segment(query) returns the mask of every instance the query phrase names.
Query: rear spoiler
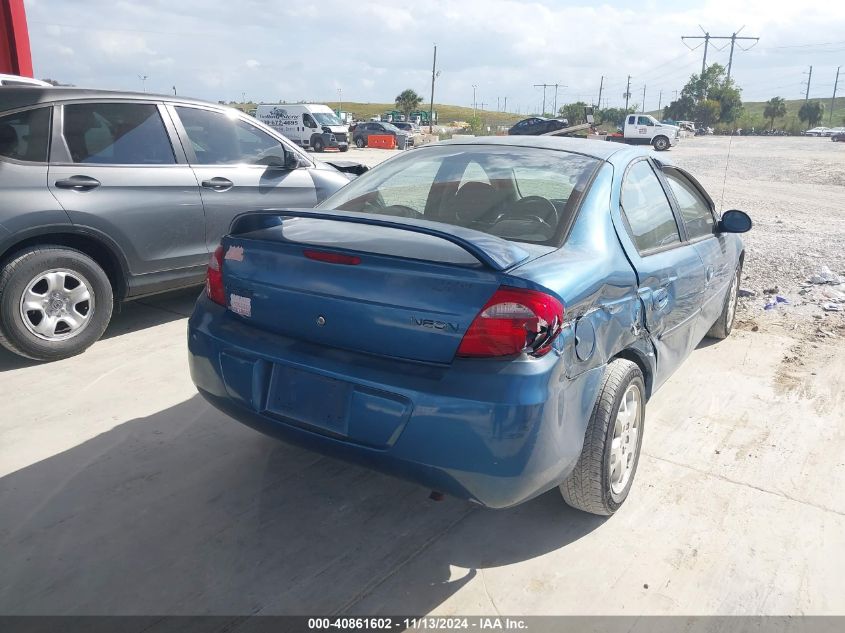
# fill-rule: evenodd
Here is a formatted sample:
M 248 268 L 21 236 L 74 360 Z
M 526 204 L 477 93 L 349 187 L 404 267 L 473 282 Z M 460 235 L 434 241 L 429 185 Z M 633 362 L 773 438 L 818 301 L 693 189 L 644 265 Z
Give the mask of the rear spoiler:
M 385 227 L 413 232 L 436 237 L 450 242 L 458 246 L 473 256 L 484 265 L 496 271 L 504 271 L 522 262 L 529 257 L 529 253 L 510 241 L 488 234 L 462 227 L 450 226 L 448 232 L 443 230 L 444 224 L 422 220 L 397 218 L 385 219 L 385 216 L 362 213 L 345 213 L 340 211 L 288 210 L 266 210 L 244 213 L 235 217 L 231 224 L 229 234 L 233 236 L 279 225 L 286 218 L 305 218 L 345 222 Z

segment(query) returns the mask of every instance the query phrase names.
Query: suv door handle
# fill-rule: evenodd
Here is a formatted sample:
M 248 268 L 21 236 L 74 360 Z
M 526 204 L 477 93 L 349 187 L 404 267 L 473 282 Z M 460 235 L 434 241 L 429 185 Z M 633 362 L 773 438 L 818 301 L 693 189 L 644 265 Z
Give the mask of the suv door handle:
M 91 177 L 79 175 L 75 175 L 68 178 L 56 181 L 55 186 L 59 188 L 68 189 L 72 189 L 78 191 L 86 191 L 94 189 L 102 184 L 96 179 Z
M 215 177 L 211 179 L 202 181 L 201 186 L 204 188 L 211 189 L 217 191 L 225 191 L 233 187 L 234 183 L 228 179 L 221 177 Z

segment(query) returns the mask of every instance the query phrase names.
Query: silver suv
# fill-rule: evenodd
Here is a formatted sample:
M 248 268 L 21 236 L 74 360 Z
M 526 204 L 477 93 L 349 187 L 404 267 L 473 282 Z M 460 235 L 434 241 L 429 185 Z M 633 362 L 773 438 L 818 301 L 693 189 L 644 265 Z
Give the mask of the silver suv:
M 208 258 L 236 214 L 267 207 L 312 207 L 348 182 L 350 176 L 329 165 L 315 162 L 276 132 L 237 110 L 199 101 L 152 95 L 60 88 L 10 87 L 0 89 L 0 343 L 15 353 L 38 360 L 54 360 L 80 353 L 103 335 L 116 302 L 202 283 Z

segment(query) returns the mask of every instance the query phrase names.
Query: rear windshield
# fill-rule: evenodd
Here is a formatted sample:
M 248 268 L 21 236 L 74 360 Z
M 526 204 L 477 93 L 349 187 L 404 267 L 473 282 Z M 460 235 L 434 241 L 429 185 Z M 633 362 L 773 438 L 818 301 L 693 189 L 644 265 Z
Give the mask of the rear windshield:
M 358 178 L 321 204 L 318 208 L 339 210 L 428 220 L 478 230 L 510 240 L 558 246 L 571 220 L 578 202 L 600 161 L 591 157 L 555 150 L 504 146 L 444 145 L 414 150 L 389 161 Z

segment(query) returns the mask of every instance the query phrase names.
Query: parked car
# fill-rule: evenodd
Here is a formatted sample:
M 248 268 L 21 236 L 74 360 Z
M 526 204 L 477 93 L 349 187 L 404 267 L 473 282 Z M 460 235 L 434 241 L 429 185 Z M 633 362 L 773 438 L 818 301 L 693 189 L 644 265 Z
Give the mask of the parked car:
M 419 125 L 412 122 L 394 122 L 393 125 L 398 129 L 407 135 L 407 146 L 412 147 L 420 145 L 423 143 L 423 135 Z
M 408 478 L 427 487 L 496 508 L 513 506 L 559 485 L 566 503 L 591 513 L 613 514 L 628 496 L 640 453 L 646 403 L 705 335 L 723 339 L 731 333 L 744 254 L 738 234 L 751 228 L 750 218 L 739 210 L 718 214 L 711 199 L 692 176 L 634 148 L 582 139 L 487 137 L 426 146 L 377 166 L 312 210 L 252 212 L 237 218 L 210 261 L 205 295 L 198 300 L 187 330 L 191 379 L 206 400 L 239 421 L 274 436 Z
M 235 215 L 245 210 L 275 206 L 313 206 L 347 183 L 350 177 L 327 164 L 317 163 L 281 136 L 243 112 L 199 101 L 154 95 L 61 88 L 6 87 L 0 102 L 0 343 L 17 354 L 40 360 L 54 360 L 80 353 L 101 336 L 109 322 L 115 302 L 203 282 L 206 262 Z
M 51 87 L 50 83 L 37 79 L 15 75 L 4 74 L 0 74 L 0 86 L 32 86 Z
M 558 130 L 569 126 L 568 120 L 564 118 L 559 118 L 555 119 L 543 117 L 529 117 L 517 123 L 508 130 L 508 135 L 539 135 Z
M 837 142 L 841 142 L 845 141 L 845 127 L 838 128 L 834 128 L 830 137 L 832 141 Z
M 808 136 L 823 136 L 828 129 L 827 127 L 814 127 L 816 128 L 809 129 L 804 132 L 803 131 L 803 135 Z
M 400 136 L 410 140 L 410 136 L 402 131 L 393 124 L 386 122 L 370 121 L 357 124 L 352 132 L 352 139 L 354 144 L 359 148 L 366 147 L 369 143 L 369 137 L 372 135 L 389 135 L 395 137 L 398 147 L 401 143 Z

